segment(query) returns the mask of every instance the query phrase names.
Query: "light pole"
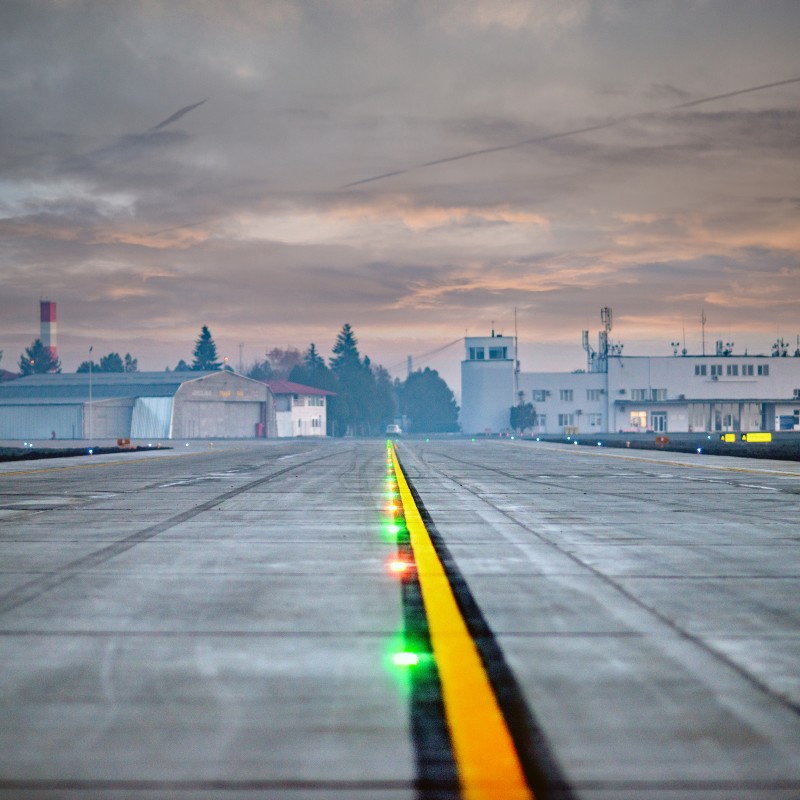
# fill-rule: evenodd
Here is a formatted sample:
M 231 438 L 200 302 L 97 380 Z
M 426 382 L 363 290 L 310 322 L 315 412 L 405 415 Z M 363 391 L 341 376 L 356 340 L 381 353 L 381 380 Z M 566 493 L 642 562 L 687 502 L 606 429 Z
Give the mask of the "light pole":
M 89 439 L 92 440 L 93 436 L 93 426 L 92 403 L 92 369 L 93 371 L 92 356 L 93 346 L 90 346 L 89 351 L 90 358 L 89 361 L 89 406 L 88 410 L 89 416 Z

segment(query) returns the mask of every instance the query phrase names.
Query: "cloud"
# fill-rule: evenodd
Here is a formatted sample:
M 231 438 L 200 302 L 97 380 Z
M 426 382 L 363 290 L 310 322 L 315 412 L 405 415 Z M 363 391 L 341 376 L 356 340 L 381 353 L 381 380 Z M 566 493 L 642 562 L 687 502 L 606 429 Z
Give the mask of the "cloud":
M 774 0 L 769 12 L 726 2 L 629 4 L 470 1 L 343 3 L 156 1 L 79 4 L 38 1 L 0 4 L 0 102 L 4 110 L 0 147 L 0 302 L 7 358 L 36 334 L 36 298 L 45 291 L 59 303 L 61 352 L 68 369 L 89 335 L 158 367 L 188 357 L 200 323 L 206 321 L 229 350 L 244 340 L 250 353 L 268 344 L 329 345 L 344 320 L 354 322 L 368 353 L 378 361 L 432 349 L 462 334 L 510 324 L 516 305 L 525 338 L 574 345 L 580 360 L 579 331 L 594 324 L 600 305 L 611 305 L 628 346 L 665 339 L 705 306 L 714 322 L 758 337 L 768 327 L 796 328 L 798 252 L 798 84 L 733 94 L 796 74 L 797 3 Z M 338 188 L 386 172 L 392 179 Z

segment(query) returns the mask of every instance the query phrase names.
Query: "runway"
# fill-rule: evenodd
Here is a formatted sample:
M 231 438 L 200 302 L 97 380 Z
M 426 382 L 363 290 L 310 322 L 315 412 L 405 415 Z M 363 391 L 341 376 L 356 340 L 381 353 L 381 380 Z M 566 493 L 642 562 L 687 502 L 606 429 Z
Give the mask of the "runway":
M 551 797 L 605 800 L 696 798 L 800 798 L 800 464 L 672 453 L 635 453 L 517 441 L 398 441 L 393 455 L 380 440 L 180 443 L 172 451 L 0 465 L 0 692 L 5 706 L 0 734 L 0 798 L 344 798 Z M 473 648 L 520 768 L 522 786 L 512 785 L 502 732 L 481 746 L 493 786 L 469 781 L 475 769 L 463 754 L 475 740 L 476 694 L 459 686 Z M 435 593 L 411 522 L 415 509 L 444 572 Z M 466 631 L 453 664 L 445 653 L 457 621 L 436 622 L 450 590 Z M 399 573 L 391 563 L 401 559 L 411 566 Z

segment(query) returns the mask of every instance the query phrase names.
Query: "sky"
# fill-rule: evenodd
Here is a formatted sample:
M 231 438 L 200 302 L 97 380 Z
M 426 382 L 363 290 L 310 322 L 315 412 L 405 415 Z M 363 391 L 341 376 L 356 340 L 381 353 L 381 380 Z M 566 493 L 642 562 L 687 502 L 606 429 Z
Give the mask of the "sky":
M 315 345 L 327 357 L 343 323 L 353 325 L 362 352 L 403 378 L 407 358 L 439 370 L 457 392 L 463 335 L 514 334 L 515 308 L 523 371 L 575 369 L 585 366 L 581 330 L 599 331 L 601 306 L 614 309 L 613 340 L 623 343 L 625 355 L 671 354 L 673 340 L 699 354 L 703 312 L 707 353 L 717 339 L 734 342 L 736 352 L 767 353 L 778 336 L 794 345 L 800 330 L 800 81 L 692 105 L 693 101 L 800 77 L 800 4 L 795 0 L 421 0 L 417 1 L 151 0 L 4 0 L 0 5 L 0 345 L 3 369 L 15 369 L 21 352 L 39 335 L 38 301 L 44 297 L 58 303 L 58 352 L 66 372 L 94 353 L 131 352 L 142 369 L 162 369 L 190 356 L 202 324 L 209 325 L 221 355 L 246 366 L 274 347 Z

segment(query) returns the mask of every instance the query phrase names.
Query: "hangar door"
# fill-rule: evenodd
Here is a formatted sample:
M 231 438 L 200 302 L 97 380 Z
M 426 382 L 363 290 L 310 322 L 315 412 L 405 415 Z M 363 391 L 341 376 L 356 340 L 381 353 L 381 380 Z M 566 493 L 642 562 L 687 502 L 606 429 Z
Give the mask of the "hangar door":
M 257 424 L 262 422 L 262 408 L 265 404 L 260 402 L 210 401 L 201 401 L 187 400 L 181 402 L 180 413 L 175 416 L 173 438 L 254 438 Z

